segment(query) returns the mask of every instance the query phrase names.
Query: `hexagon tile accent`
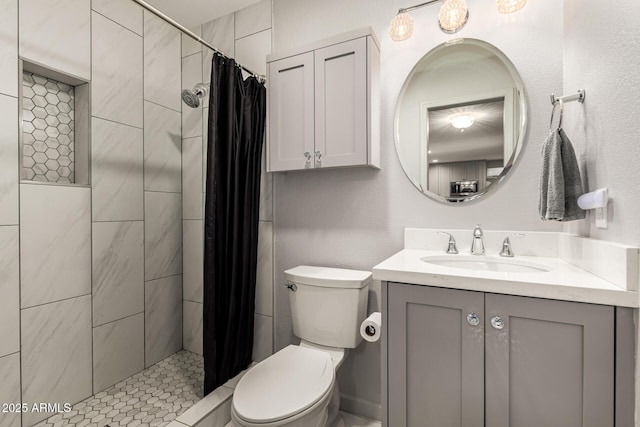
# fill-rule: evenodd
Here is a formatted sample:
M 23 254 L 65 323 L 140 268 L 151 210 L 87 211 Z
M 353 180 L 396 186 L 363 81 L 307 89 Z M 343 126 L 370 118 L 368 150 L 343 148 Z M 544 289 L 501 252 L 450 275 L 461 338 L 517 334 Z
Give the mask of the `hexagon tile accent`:
M 23 166 L 22 178 L 34 181 L 65 183 L 74 183 L 74 87 L 42 76 L 24 71 L 23 76 Z
M 57 414 L 38 424 L 35 427 L 162 427 L 167 425 L 203 397 L 204 371 L 202 356 L 182 350 L 145 370 L 73 406 L 70 412 Z

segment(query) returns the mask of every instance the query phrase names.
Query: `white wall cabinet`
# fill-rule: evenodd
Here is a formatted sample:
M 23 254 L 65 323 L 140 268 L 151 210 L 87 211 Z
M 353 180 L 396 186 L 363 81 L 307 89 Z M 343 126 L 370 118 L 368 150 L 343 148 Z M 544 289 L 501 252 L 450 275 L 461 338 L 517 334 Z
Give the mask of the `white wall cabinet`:
M 298 49 L 268 56 L 268 90 L 269 128 L 267 144 L 267 170 L 271 172 L 323 168 L 355 166 L 380 167 L 379 138 L 379 48 L 371 29 L 363 29 L 326 39 Z

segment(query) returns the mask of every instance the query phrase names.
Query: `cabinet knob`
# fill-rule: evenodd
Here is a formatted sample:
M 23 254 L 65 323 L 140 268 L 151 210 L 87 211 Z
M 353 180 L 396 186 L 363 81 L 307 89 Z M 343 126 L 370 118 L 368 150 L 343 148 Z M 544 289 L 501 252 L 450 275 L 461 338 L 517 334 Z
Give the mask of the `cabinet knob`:
M 315 156 L 317 161 L 321 161 L 320 160 L 322 156 L 321 152 L 318 150 L 316 151 L 315 152 Z
M 466 319 L 469 325 L 474 326 L 478 326 L 480 322 L 480 320 L 479 316 L 475 313 L 469 313 L 466 317 Z
M 504 321 L 501 317 L 497 316 L 495 316 L 491 318 L 491 324 L 493 328 L 499 330 L 503 329 L 505 325 Z
M 306 161 L 308 164 L 311 160 L 311 156 L 312 157 L 310 153 L 310 152 L 306 151 L 308 152 L 304 152 L 304 155 L 306 159 Z

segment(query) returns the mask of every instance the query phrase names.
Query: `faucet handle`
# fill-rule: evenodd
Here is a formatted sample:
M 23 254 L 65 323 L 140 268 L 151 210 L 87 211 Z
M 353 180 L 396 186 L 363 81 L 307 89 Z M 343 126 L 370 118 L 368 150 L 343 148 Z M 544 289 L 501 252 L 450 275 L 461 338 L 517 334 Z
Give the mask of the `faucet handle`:
M 458 251 L 456 246 L 456 242 L 454 237 L 451 233 L 440 231 L 438 231 L 437 234 L 449 235 L 448 247 L 447 248 L 446 253 L 451 254 L 458 254 Z
M 513 257 L 514 255 L 513 250 L 512 252 L 510 238 L 513 237 L 521 237 L 525 236 L 525 234 L 519 233 L 515 233 L 505 237 L 502 244 L 502 249 L 500 253 L 500 256 L 505 257 Z

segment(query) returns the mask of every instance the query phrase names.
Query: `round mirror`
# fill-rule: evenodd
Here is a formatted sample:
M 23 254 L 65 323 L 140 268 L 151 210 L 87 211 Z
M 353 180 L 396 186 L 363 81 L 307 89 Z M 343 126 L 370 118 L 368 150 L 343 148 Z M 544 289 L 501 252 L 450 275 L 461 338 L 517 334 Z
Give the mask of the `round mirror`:
M 395 125 L 396 150 L 407 177 L 423 193 L 443 203 L 467 202 L 478 198 L 497 187 L 510 170 L 521 150 L 526 132 L 527 105 L 522 80 L 510 60 L 497 48 L 483 41 L 472 39 L 459 40 L 440 45 L 427 53 L 415 66 L 405 81 L 396 106 Z

